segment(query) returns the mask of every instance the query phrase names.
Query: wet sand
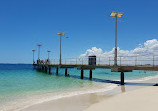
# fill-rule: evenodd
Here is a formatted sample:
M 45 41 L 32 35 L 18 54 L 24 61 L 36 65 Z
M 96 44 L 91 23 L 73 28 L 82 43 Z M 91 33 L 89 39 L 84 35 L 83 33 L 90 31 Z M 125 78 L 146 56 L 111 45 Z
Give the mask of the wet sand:
M 56 100 L 51 101 L 42 103 L 40 104 L 34 105 L 25 109 L 21 110 L 22 111 L 81 111 L 87 108 L 91 105 L 99 102 L 102 100 L 104 99 L 102 98 L 108 98 L 108 96 L 103 95 L 101 96 L 100 94 L 100 96 L 95 93 L 91 93 L 93 94 L 85 94 L 77 96 L 63 98 Z

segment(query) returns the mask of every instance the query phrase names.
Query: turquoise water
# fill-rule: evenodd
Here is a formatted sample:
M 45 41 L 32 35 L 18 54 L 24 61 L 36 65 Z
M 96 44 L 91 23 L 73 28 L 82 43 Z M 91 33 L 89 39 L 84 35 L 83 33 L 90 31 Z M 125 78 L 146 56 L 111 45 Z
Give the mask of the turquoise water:
M 91 92 L 108 87 L 108 86 L 111 85 L 104 80 L 111 80 L 110 82 L 115 80 L 119 80 L 120 78 L 120 73 L 111 72 L 109 69 L 99 69 L 93 70 L 93 80 L 91 81 L 88 80 L 89 75 L 89 71 L 87 70 L 84 71 L 84 75 L 85 79 L 84 80 L 80 80 L 80 71 L 75 68 L 71 69 L 68 69 L 68 74 L 69 72 L 70 77 L 65 77 L 64 74 L 64 69 L 60 69 L 59 72 L 59 76 L 55 76 L 56 69 L 52 67 L 52 75 L 51 75 L 41 72 L 34 70 L 32 65 L 22 65 L 24 64 L 18 65 L 7 65 L 1 64 L 0 67 L 0 111 L 6 111 L 10 109 L 11 110 L 18 108 L 21 108 L 27 105 L 29 105 L 44 101 L 48 100 L 48 98 L 51 99 L 50 97 L 54 98 L 58 96 L 62 97 L 62 95 L 71 94 L 81 94 L 76 92 L 92 90 L 91 91 Z M 126 80 L 137 79 L 146 77 L 150 76 L 154 76 L 158 74 L 157 72 L 151 71 L 143 72 L 145 71 L 135 71 L 131 72 L 125 73 L 125 78 Z M 25 98 L 25 103 L 24 101 Z M 30 103 L 31 100 L 31 104 Z

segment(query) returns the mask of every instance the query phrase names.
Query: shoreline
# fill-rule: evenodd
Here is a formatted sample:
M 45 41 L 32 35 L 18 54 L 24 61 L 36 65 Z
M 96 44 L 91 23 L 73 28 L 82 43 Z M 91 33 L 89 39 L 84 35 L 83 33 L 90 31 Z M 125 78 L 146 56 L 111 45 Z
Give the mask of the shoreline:
M 108 91 L 98 92 L 99 91 L 95 92 L 83 93 L 84 94 L 75 95 L 67 97 L 60 98 L 55 100 L 46 101 L 41 103 L 32 105 L 19 110 L 17 111 L 42 111 L 46 110 L 49 111 L 50 108 L 50 111 L 53 109 L 56 109 L 56 111 L 63 111 L 61 110 L 68 111 L 72 111 L 75 109 L 72 107 L 72 103 L 73 105 L 74 106 L 78 108 L 76 109 L 80 109 L 79 111 L 82 111 L 86 109 L 94 104 L 98 103 L 107 99 L 108 97 L 109 99 L 113 96 L 115 96 L 121 93 L 127 92 L 131 92 L 129 91 L 134 90 L 142 88 L 147 86 L 151 86 L 157 83 L 156 79 L 158 78 L 157 74 L 156 76 L 149 77 L 149 79 L 147 79 L 147 76 L 145 80 L 141 78 L 137 80 L 133 80 L 137 82 L 137 85 L 130 85 L 135 83 L 133 82 L 129 82 L 124 86 L 120 86 L 116 87 L 113 89 Z M 71 108 L 69 109 L 59 109 L 63 106 Z M 79 101 L 76 103 L 74 103 L 71 101 Z M 144 80 L 145 81 L 146 84 L 144 84 Z M 91 96 L 93 95 L 94 97 Z M 81 107 L 84 106 L 86 107 Z M 131 81 L 130 79 L 129 81 Z M 70 103 L 70 107 L 69 105 Z M 77 111 L 79 110 L 75 110 Z M 150 85 L 147 85 L 148 84 Z M 93 102 L 94 101 L 96 102 Z M 61 104 L 63 105 L 60 105 Z M 42 109 L 44 110 L 41 110 Z
M 106 84 L 102 83 L 107 87 L 105 87 L 98 89 L 91 89 L 84 91 L 85 90 L 79 91 L 68 92 L 60 95 L 58 95 L 56 96 L 48 99 L 47 101 L 47 99 L 43 101 L 38 102 L 34 104 L 26 106 L 22 108 L 14 109 L 14 111 L 23 111 L 23 110 L 33 106 L 44 104 L 48 102 L 48 103 L 52 101 L 61 101 L 59 100 L 64 99 L 62 100 L 71 98 L 75 97 L 78 98 L 80 95 L 81 97 L 84 96 L 85 99 L 85 96 L 84 95 L 88 95 L 101 93 L 113 90 L 114 89 L 119 86 L 117 84 L 105 83 Z M 8 110 L 11 111 L 13 110 Z

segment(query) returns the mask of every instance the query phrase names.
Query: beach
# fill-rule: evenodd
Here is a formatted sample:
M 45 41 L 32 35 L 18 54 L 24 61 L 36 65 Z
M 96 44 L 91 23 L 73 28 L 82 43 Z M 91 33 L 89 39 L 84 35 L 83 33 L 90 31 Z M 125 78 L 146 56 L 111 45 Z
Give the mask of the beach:
M 158 87 L 154 86 L 149 87 L 135 90 L 133 91 L 128 91 L 130 92 L 120 94 L 112 97 L 111 98 L 101 102 L 93 105 L 87 109 L 83 111 L 103 111 L 107 110 L 112 111 L 143 111 L 156 111 L 158 108 L 158 104 L 157 106 L 158 101 L 157 97 L 158 99 Z
M 157 110 L 154 110 L 158 108 L 157 103 L 158 103 L 158 99 L 154 99 L 158 97 L 158 87 L 152 86 L 148 87 L 147 87 L 131 91 L 123 93 L 113 96 L 105 97 L 105 96 L 103 97 L 107 99 L 101 101 L 101 98 L 98 98 L 97 95 L 93 94 L 82 95 L 78 96 L 73 96 L 75 97 L 61 99 L 57 101 L 54 101 L 46 102 L 42 104 L 35 105 L 31 107 L 25 109 L 20 111 L 75 111 L 98 111 L 96 110 L 103 111 L 107 110 L 112 111 L 135 111 L 155 111 Z M 91 101 L 91 103 L 88 103 L 88 101 Z
M 158 108 L 157 104 L 158 102 L 158 100 L 154 98 L 157 98 L 158 96 L 158 87 L 154 86 L 147 86 L 149 87 L 141 88 L 123 93 L 113 96 L 97 95 L 96 93 L 92 94 L 86 94 L 72 97 L 59 99 L 60 100 L 46 102 L 41 104 L 38 104 L 22 110 L 20 111 L 75 111 L 98 111 L 96 110 L 103 111 L 107 110 L 112 111 L 135 111 L 156 111 L 154 110 Z
M 123 86 L 119 86 L 112 90 L 111 90 L 104 92 L 91 93 L 78 95 L 70 97 L 63 98 L 56 100 L 46 102 L 34 105 L 19 111 L 75 111 L 98 111 L 96 110 L 103 111 L 107 110 L 112 111 L 138 111 L 155 111 L 156 108 L 158 108 L 157 106 L 158 100 L 154 99 L 158 97 L 158 87 L 152 85 L 156 84 L 158 77 L 154 77 L 156 78 L 145 80 L 144 82 L 143 80 L 127 82 L 127 85 Z M 133 85 L 136 84 L 137 82 L 137 85 Z

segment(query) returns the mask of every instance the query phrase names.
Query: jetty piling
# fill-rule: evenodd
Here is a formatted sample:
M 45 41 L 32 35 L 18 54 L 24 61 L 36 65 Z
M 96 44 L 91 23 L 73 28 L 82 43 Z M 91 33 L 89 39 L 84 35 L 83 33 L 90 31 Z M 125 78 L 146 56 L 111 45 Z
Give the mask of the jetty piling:
M 42 70 L 44 70 L 44 66 L 42 66 Z
M 67 68 L 65 68 L 65 76 L 68 76 L 67 72 Z
M 120 77 L 121 81 L 121 85 L 124 85 L 124 72 L 121 72 L 121 77 L 120 75 L 121 79 Z
M 92 69 L 90 69 L 89 79 L 91 80 L 92 78 Z
M 51 67 L 49 67 L 49 74 L 51 74 Z
M 58 75 L 58 72 L 59 68 L 57 66 L 56 71 L 56 75 Z
M 84 77 L 84 71 L 85 70 L 81 69 L 81 79 L 85 78 Z
M 47 74 L 47 66 L 45 66 L 45 71 Z

